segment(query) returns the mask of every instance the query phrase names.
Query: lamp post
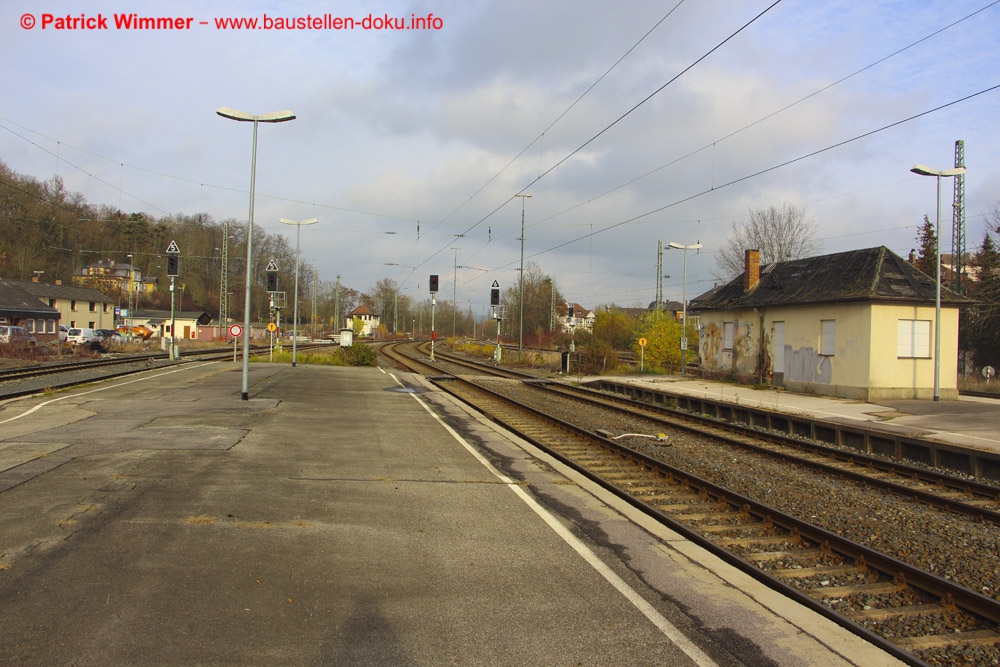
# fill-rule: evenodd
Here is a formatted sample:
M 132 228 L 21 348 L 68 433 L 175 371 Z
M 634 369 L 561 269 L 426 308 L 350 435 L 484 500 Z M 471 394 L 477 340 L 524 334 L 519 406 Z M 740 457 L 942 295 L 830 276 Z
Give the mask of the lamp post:
M 941 192 L 941 178 L 957 176 L 966 172 L 965 167 L 959 167 L 943 170 L 936 170 L 922 164 L 916 164 L 910 171 L 920 175 L 936 177 L 937 183 L 936 226 L 935 230 L 936 240 L 936 265 L 935 320 L 935 342 L 933 380 L 933 401 L 940 401 L 940 353 L 941 347 L 940 338 L 941 328 L 940 324 L 941 306 L 941 267 L 940 244 Z
M 681 372 L 682 377 L 686 375 L 686 351 L 687 347 L 686 310 L 687 303 L 686 294 L 686 255 L 688 250 L 699 250 L 702 246 L 699 241 L 695 244 L 685 246 L 675 242 L 671 242 L 667 245 L 670 248 L 683 250 L 683 277 L 682 300 L 682 326 L 681 349 L 681 359 L 682 361 Z
M 522 210 L 520 244 L 520 270 L 519 293 L 520 322 L 519 325 L 519 360 L 523 353 L 523 327 L 524 307 L 523 296 L 524 278 L 523 274 L 524 268 L 524 237 L 525 215 L 525 199 L 533 196 L 531 194 L 519 193 L 514 196 L 522 199 Z
M 241 398 L 248 401 L 249 393 L 249 353 L 252 269 L 252 240 L 255 182 L 255 175 L 258 122 L 275 123 L 293 120 L 297 117 L 290 111 L 286 110 L 259 115 L 254 115 L 227 107 L 223 107 L 217 110 L 218 115 L 236 121 L 253 123 L 253 133 L 248 224 L 247 239 L 247 247 L 244 324 L 243 331 L 242 388 Z
M 293 326 L 293 344 L 292 367 L 296 367 L 297 353 L 297 332 L 298 310 L 299 259 L 301 226 L 317 223 L 319 219 L 313 218 L 301 221 L 297 221 L 285 218 L 280 218 L 279 221 L 285 224 L 295 225 L 297 230 L 296 235 L 296 257 L 294 287 Z

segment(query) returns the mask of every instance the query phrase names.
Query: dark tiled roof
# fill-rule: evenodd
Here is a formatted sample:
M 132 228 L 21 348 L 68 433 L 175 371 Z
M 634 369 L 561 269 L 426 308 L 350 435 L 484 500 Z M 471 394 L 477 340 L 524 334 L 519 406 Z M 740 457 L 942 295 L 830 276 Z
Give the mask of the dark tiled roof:
M 16 283 L 24 290 L 38 298 L 57 298 L 81 301 L 92 301 L 100 303 L 114 303 L 115 300 L 92 288 L 78 287 L 67 285 L 56 285 L 23 281 L 11 281 Z
M 782 305 L 797 305 L 852 301 L 892 301 L 916 303 L 933 303 L 935 299 L 935 280 L 921 272 L 886 247 L 876 247 L 778 263 L 760 268 L 760 281 L 757 288 L 745 293 L 743 274 L 714 292 L 699 297 L 697 308 L 703 310 Z M 963 305 L 969 303 L 968 299 L 942 288 L 942 304 Z
M 38 297 L 23 288 L 24 281 L 20 281 L 5 279 L 0 279 L 0 311 L 22 313 L 18 316 L 32 316 L 58 319 L 59 311 L 40 301 Z

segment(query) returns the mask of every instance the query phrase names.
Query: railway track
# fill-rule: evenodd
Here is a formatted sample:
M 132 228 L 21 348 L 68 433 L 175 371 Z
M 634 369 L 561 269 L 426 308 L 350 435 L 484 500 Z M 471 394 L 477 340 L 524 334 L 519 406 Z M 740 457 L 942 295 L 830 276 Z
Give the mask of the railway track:
M 612 394 L 563 383 L 540 381 L 535 377 L 509 369 L 498 369 L 447 354 L 438 353 L 444 361 L 481 374 L 496 370 L 499 377 L 521 379 L 536 391 L 559 395 L 599 408 L 611 406 L 631 416 L 652 422 L 667 430 L 707 435 L 732 446 L 863 484 L 944 510 L 1000 525 L 1000 487 L 928 469 L 867 455 L 745 425 L 658 405 L 644 403 Z
M 991 664 L 1000 643 L 1000 604 L 997 600 L 759 502 L 578 425 L 482 385 L 493 368 L 442 355 L 437 364 L 400 358 L 399 363 L 414 365 L 444 389 L 657 519 L 776 589 L 827 616 L 911 664 Z M 912 471 L 877 471 L 874 476 L 838 469 L 836 465 L 812 458 L 829 459 L 831 455 L 780 451 L 782 459 L 846 478 L 857 473 L 866 485 L 883 484 L 875 478 L 889 476 L 885 488 L 908 497 L 918 497 L 929 483 L 926 479 L 911 480 Z M 979 520 L 994 521 L 996 487 L 993 500 L 968 495 L 953 506 L 943 501 L 955 491 L 930 492 L 918 500 Z M 676 432 L 677 416 L 635 405 L 634 401 L 615 399 L 613 403 L 637 419 L 652 420 Z M 588 392 L 554 383 L 540 384 L 521 376 L 522 384 L 534 383 L 529 392 L 572 394 L 573 400 L 581 400 Z M 735 435 L 711 424 L 712 436 L 746 449 L 754 433 Z M 589 391 L 588 406 L 606 408 L 612 396 Z M 684 425 L 685 432 L 706 435 L 707 425 Z M 457 364 L 457 372 L 441 372 L 447 365 Z M 896 481 L 902 473 L 910 489 Z M 507 379 L 493 384 L 512 384 Z
M 51 389 L 60 389 L 144 371 L 156 366 L 195 360 L 221 360 L 232 358 L 233 352 L 231 347 L 217 349 L 180 351 L 180 361 L 170 361 L 167 352 L 122 355 L 95 359 L 82 359 L 69 362 L 0 370 L 0 398 L 13 398 Z M 305 344 L 297 346 L 299 350 L 325 346 L 327 344 Z M 251 352 L 261 352 L 269 349 L 264 346 L 251 346 Z M 37 381 L 44 379 L 41 385 Z

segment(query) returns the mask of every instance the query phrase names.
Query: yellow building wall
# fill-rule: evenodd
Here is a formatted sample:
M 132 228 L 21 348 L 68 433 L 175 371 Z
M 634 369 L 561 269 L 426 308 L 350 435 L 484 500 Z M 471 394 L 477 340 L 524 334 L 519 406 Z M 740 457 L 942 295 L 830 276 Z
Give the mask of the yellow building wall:
M 770 333 L 767 344 L 770 355 L 772 374 L 774 370 L 774 322 L 785 321 L 785 337 L 783 386 L 794 391 L 858 398 L 867 392 L 869 373 L 869 350 L 871 342 L 870 314 L 867 304 L 825 304 L 814 306 L 801 306 L 770 309 L 766 311 L 765 330 Z M 832 356 L 822 354 L 822 320 L 835 321 L 834 347 Z
M 700 348 L 703 369 L 708 376 L 730 375 L 748 381 L 774 381 L 793 391 L 872 401 L 896 399 L 929 399 L 933 397 L 934 307 L 861 302 L 732 311 L 705 311 L 701 313 Z M 942 308 L 940 397 L 951 400 L 957 397 L 958 309 Z M 900 358 L 898 352 L 898 320 L 928 320 L 931 328 L 930 358 Z M 785 322 L 783 375 L 775 377 L 775 322 Z M 833 355 L 821 355 L 822 320 L 836 321 Z M 734 343 L 731 349 L 724 347 L 724 322 L 734 322 Z
M 933 398 L 934 354 L 934 328 L 935 306 L 893 305 L 877 305 L 872 310 L 872 370 L 870 380 L 871 396 L 876 399 Z M 955 308 L 942 308 L 941 321 L 941 354 L 939 388 L 940 397 L 948 399 L 957 398 L 958 330 L 959 311 Z M 930 322 L 930 356 L 922 358 L 898 357 L 898 321 L 902 320 L 922 320 Z

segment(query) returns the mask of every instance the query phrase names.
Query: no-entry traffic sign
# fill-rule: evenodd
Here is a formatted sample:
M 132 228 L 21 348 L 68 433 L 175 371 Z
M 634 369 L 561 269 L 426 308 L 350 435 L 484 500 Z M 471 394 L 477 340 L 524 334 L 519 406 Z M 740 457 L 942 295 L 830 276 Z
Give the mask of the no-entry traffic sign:
M 238 324 L 234 324 L 229 327 L 229 332 L 232 337 L 239 337 L 242 332 L 242 327 Z

